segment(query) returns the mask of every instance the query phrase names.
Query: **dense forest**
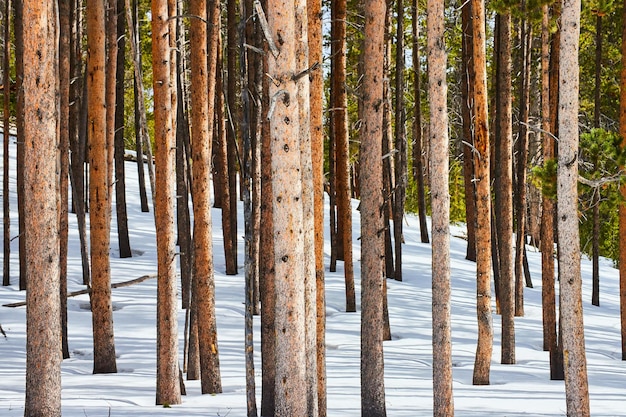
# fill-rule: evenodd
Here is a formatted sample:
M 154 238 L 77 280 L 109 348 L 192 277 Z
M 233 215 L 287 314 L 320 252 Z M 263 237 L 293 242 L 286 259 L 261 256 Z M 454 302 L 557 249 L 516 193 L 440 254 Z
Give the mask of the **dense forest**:
M 533 285 L 526 254 L 527 244 L 542 252 L 543 349 L 549 353 L 551 379 L 565 379 L 568 415 L 590 415 L 583 329 L 580 258 L 593 259 L 593 305 L 600 306 L 599 257 L 609 257 L 620 269 L 621 307 L 626 307 L 626 211 L 623 175 L 626 153 L 626 7 L 611 0 L 516 1 L 290 0 L 56 0 L 2 0 L 3 192 L 4 237 L 3 285 L 26 290 L 27 322 L 26 416 L 61 416 L 60 362 L 69 356 L 67 334 L 68 216 L 76 216 L 81 245 L 83 284 L 89 294 L 93 324 L 93 373 L 117 373 L 111 297 L 110 247 L 118 246 L 120 258 L 132 258 L 126 203 L 125 159 L 137 161 L 142 211 L 154 213 L 158 253 L 158 286 L 156 404 L 180 404 L 182 378 L 200 379 L 203 395 L 222 392 L 216 319 L 213 251 L 224 250 L 227 275 L 245 274 L 247 395 L 248 416 L 326 416 L 324 272 L 342 263 L 345 279 L 345 312 L 357 312 L 354 263 L 360 261 L 361 312 L 361 409 L 364 416 L 385 416 L 383 341 L 390 339 L 386 279 L 403 280 L 403 225 L 407 212 L 419 216 L 422 243 L 432 243 L 433 413 L 444 417 L 453 414 L 450 320 L 450 223 L 466 224 L 467 259 L 476 262 L 476 305 L 478 329 L 473 385 L 489 385 L 495 313 L 502 319 L 501 363 L 515 364 L 515 317 L 524 316 L 524 290 Z M 257 411 L 253 363 L 253 316 L 261 315 L 262 403 Z M 17 136 L 17 190 L 9 190 L 9 149 L 12 133 Z M 353 253 L 352 199 L 358 200 L 360 215 L 360 260 Z M 244 254 L 237 252 L 237 205 L 244 206 Z M 17 192 L 19 228 L 10 230 L 9 192 Z M 10 241 L 19 237 L 19 271 L 10 270 Z M 324 264 L 324 226 L 330 225 L 330 263 Z M 626 359 L 626 308 L 621 309 L 622 359 Z M 175 319 L 181 307 L 188 312 L 189 325 L 179 330 Z M 185 365 L 180 367 L 178 333 L 185 333 Z M 224 248 L 213 248 L 213 229 L 222 231 Z M 221 224 L 212 220 L 210 207 L 221 209 Z M 119 242 L 111 241 L 111 227 L 116 227 Z

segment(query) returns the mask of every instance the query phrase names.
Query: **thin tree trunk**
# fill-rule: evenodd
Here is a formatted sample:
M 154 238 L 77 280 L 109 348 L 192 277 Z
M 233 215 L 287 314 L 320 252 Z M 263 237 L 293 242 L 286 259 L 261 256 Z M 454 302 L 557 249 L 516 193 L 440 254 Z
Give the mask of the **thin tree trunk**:
M 474 160 L 476 185 L 477 225 L 476 231 L 477 251 L 477 302 L 478 338 L 473 381 L 473 385 L 488 385 L 493 344 L 493 333 L 491 311 L 491 292 L 490 283 L 491 261 L 491 210 L 490 187 L 490 156 L 488 120 L 485 45 L 485 12 L 483 0 L 472 0 L 473 51 L 472 64 L 475 76 L 473 84 L 475 149 Z
M 177 404 L 181 403 L 181 390 L 179 378 L 176 278 L 174 219 L 174 177 L 175 131 L 172 122 L 172 113 L 177 111 L 172 106 L 172 91 L 170 48 L 169 38 L 174 35 L 171 31 L 169 20 L 170 15 L 167 0 L 154 0 L 152 4 L 152 52 L 154 60 L 153 73 L 155 136 L 157 174 L 155 180 L 154 197 L 154 207 L 157 241 L 158 273 L 157 299 L 157 376 L 156 405 Z M 149 166 L 153 163 L 149 155 Z
M 513 174 L 512 159 L 512 120 L 511 89 L 511 16 L 510 12 L 498 14 L 499 30 L 499 56 L 497 68 L 498 78 L 498 111 L 496 117 L 499 121 L 496 145 L 497 164 L 495 169 L 496 183 L 495 204 L 497 236 L 498 242 L 497 246 L 499 255 L 500 309 L 502 317 L 502 337 L 501 364 L 515 364 L 515 330 L 514 325 L 515 303 L 515 284 L 513 264 L 513 223 L 512 178 Z
M 418 5 L 417 0 L 412 0 L 412 25 L 413 47 L 412 60 L 414 76 L 414 97 L 415 103 L 414 110 L 412 155 L 413 161 L 413 177 L 417 184 L 418 197 L 418 214 L 419 218 L 421 243 L 429 243 L 429 236 L 427 223 L 425 183 L 424 178 L 424 167 L 422 151 L 422 126 L 421 103 L 421 69 L 419 47 L 419 34 Z
M 106 97 L 106 83 L 105 64 L 106 60 L 105 17 L 105 0 L 89 0 L 86 11 L 89 53 L 87 71 L 88 104 L 89 170 L 90 242 L 92 273 L 92 283 L 90 296 L 93 326 L 94 358 L 94 373 L 117 373 L 114 338 L 111 293 L 111 277 L 109 253 L 110 233 L 110 204 L 109 157 Z
M 16 103 L 17 152 L 16 163 L 18 215 L 19 255 L 19 290 L 26 290 L 26 252 L 25 219 L 24 204 L 25 206 L 24 168 L 25 164 L 24 127 L 24 120 L 25 116 L 24 109 L 23 79 L 24 73 L 24 50 L 23 9 L 23 0 L 14 0 L 14 22 L 16 82 L 16 88 L 17 92 Z
M 24 182 L 29 191 L 25 196 L 26 246 L 26 274 L 28 278 L 26 330 L 26 394 L 23 414 L 28 417 L 34 416 L 61 417 L 61 350 L 58 345 L 61 338 L 60 319 L 58 209 L 59 175 L 57 170 L 58 146 L 57 118 L 58 112 L 58 47 L 57 8 L 55 2 L 25 1 L 23 9 L 24 22 L 29 22 L 29 28 L 24 33 L 24 62 L 29 63 L 24 68 L 23 86 L 25 119 L 24 128 L 25 151 Z
M 10 217 L 9 194 L 9 148 L 10 136 L 9 132 L 10 120 L 10 50 L 11 46 L 10 37 L 10 8 L 11 0 L 5 0 L 4 4 L 3 17 L 4 32 L 3 35 L 3 62 L 2 67 L 3 83 L 3 193 L 3 243 L 4 247 L 3 268 L 3 286 L 10 286 Z
M 326 417 L 327 413 L 326 376 L 326 348 L 325 343 L 326 321 L 325 282 L 324 273 L 324 215 L 323 211 L 324 195 L 324 146 L 323 113 L 324 80 L 322 71 L 318 69 L 311 73 L 310 88 L 310 112 L 311 152 L 313 175 L 313 183 L 315 246 L 316 301 L 317 318 L 316 334 L 317 356 L 317 373 L 318 417 Z M 322 5 L 322 0 L 309 0 L 308 5 L 308 16 L 309 66 L 321 65 L 323 60 Z
M 60 0 L 58 4 L 59 16 L 59 151 L 60 155 L 59 172 L 59 191 L 60 195 L 59 204 L 59 264 L 61 311 L 62 353 L 63 359 L 70 358 L 68 342 L 67 319 L 67 275 L 68 231 L 68 208 L 69 200 L 68 196 L 69 168 L 69 141 L 70 129 L 69 124 L 70 110 L 70 0 Z M 8 105 L 5 109 L 5 114 L 8 114 Z
M 620 192 L 623 199 L 619 206 L 619 262 L 620 282 L 619 286 L 620 302 L 621 345 L 622 357 L 622 361 L 626 360 L 626 202 L 626 183 L 620 185 Z M 622 137 L 621 148 L 626 148 L 626 6 L 623 10 L 622 37 L 622 42 L 621 46 L 622 54 L 622 69 L 620 75 L 620 133 Z
M 599 295 L 600 287 L 599 265 L 600 247 L 599 249 L 600 231 L 600 212 L 601 188 L 594 189 L 593 200 L 593 224 L 592 247 L 592 305 L 596 306 L 600 305 Z M 602 60 L 602 14 L 598 13 L 596 19 L 596 31 L 595 78 L 594 101 L 594 128 L 600 128 L 601 108 L 601 82 Z
M 431 171 L 430 175 L 433 215 L 432 285 L 433 377 L 433 415 L 442 417 L 453 416 L 454 410 L 452 383 L 451 326 L 450 236 L 449 229 L 450 197 L 448 183 L 448 171 L 449 159 L 446 66 L 447 62 L 444 37 L 444 4 L 436 0 L 428 0 L 427 7 L 428 68 L 430 109 L 430 121 Z
M 382 149 L 379 142 L 383 126 L 383 106 L 380 105 L 383 99 L 383 88 L 382 84 L 383 70 L 385 25 L 381 17 L 385 11 L 385 0 L 367 0 L 364 4 L 364 12 L 365 20 L 363 54 L 368 64 L 364 66 L 363 79 L 363 118 L 365 122 L 361 129 L 361 220 L 361 288 L 361 412 L 364 417 L 381 417 L 386 415 L 384 380 L 383 334 L 383 305 L 384 287 L 383 264 L 381 258 L 381 251 L 383 247 L 381 231 L 383 225 L 381 208 L 383 203 L 382 188 Z
M 578 122 L 579 66 L 578 62 L 581 0 L 564 0 L 561 18 L 560 70 L 559 109 L 559 142 L 557 182 L 559 259 L 561 327 L 564 358 L 566 403 L 568 415 L 590 416 L 586 360 L 585 355 L 581 282 L 577 192 L 578 174 L 578 147 L 579 141 Z
M 397 0 L 396 19 L 397 23 L 396 38 L 396 54 L 395 105 L 395 162 L 394 169 L 395 179 L 393 217 L 394 221 L 395 272 L 394 279 L 398 281 L 402 281 L 402 260 L 403 224 L 407 182 L 407 154 L 406 131 L 405 126 L 406 118 L 404 106 L 404 65 L 405 60 L 404 53 L 404 8 L 402 0 Z
M 476 262 L 476 187 L 473 180 L 474 170 L 473 145 L 474 147 L 474 133 L 471 126 L 474 109 L 473 96 L 473 91 L 474 69 L 472 64 L 473 50 L 472 39 L 473 35 L 472 22 L 472 2 L 464 2 L 461 12 L 463 33 L 462 38 L 462 80 L 461 84 L 462 96 L 462 104 L 463 136 L 464 140 L 463 147 L 463 165 L 465 196 L 465 200 L 467 235 L 467 246 L 466 259 Z
M 126 31 L 125 9 L 124 0 L 117 0 L 116 16 L 117 22 L 117 48 L 116 89 L 115 124 L 115 149 L 114 153 L 115 163 L 115 172 L 116 212 L 119 254 L 120 258 L 125 258 L 132 257 L 128 227 L 128 219 L 126 201 L 125 172 L 124 160 L 125 145 L 124 129 L 125 73 Z
M 528 131 L 530 88 L 530 63 L 532 31 L 528 22 L 525 18 L 520 22 L 522 50 L 520 57 L 521 78 L 520 89 L 520 110 L 517 145 L 516 150 L 517 154 L 516 165 L 516 187 L 517 191 L 516 200 L 516 240 L 515 245 L 516 249 L 515 256 L 515 316 L 524 316 L 524 282 L 523 278 L 524 270 L 524 251 L 526 239 L 526 209 L 527 205 L 526 192 L 526 176 L 528 153 Z M 521 6 L 525 10 L 525 0 Z
M 142 73 L 141 53 L 139 47 L 139 35 L 138 22 L 134 23 L 131 9 L 130 0 L 125 0 L 126 8 L 126 16 L 128 27 L 134 27 L 136 31 L 129 31 L 129 36 L 134 69 L 135 89 L 136 106 L 135 110 L 139 115 L 139 126 L 136 125 L 136 132 L 139 132 L 137 143 L 137 152 L 138 164 L 143 164 L 143 153 L 145 149 L 147 160 L 148 172 L 150 181 L 153 206 L 155 206 L 155 178 L 154 173 L 150 139 L 148 133 Z M 139 173 L 140 187 L 142 183 L 143 170 L 141 166 Z M 142 212 L 144 206 L 142 202 Z
M 239 57 L 237 33 L 237 0 L 227 0 L 226 4 L 227 8 L 227 50 L 226 97 L 229 121 L 226 131 L 227 142 L 228 172 L 229 202 L 228 208 L 230 212 L 228 218 L 230 222 L 230 242 L 227 254 L 226 271 L 227 275 L 234 275 L 238 273 L 238 263 L 237 242 L 238 238 L 237 227 L 237 206 L 239 194 L 237 190 L 237 169 L 239 157 L 238 146 L 238 130 L 240 113 L 237 98 L 240 94 L 237 90 L 238 70 L 237 61 Z

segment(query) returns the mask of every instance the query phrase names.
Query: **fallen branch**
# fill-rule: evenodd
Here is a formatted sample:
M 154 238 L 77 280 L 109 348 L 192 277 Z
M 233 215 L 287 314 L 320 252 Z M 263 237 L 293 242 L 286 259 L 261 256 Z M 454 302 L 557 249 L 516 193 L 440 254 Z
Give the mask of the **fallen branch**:
M 125 287 L 140 283 L 149 279 L 155 278 L 158 276 L 155 274 L 151 275 L 145 275 L 138 278 L 127 281 L 116 283 L 111 284 L 111 288 L 113 289 Z M 67 294 L 67 297 L 74 297 L 80 295 L 87 294 L 91 291 L 90 287 L 85 289 L 71 292 Z M 3 307 L 18 307 L 25 306 L 27 302 L 24 301 L 20 302 L 12 303 L 8 304 L 4 304 Z

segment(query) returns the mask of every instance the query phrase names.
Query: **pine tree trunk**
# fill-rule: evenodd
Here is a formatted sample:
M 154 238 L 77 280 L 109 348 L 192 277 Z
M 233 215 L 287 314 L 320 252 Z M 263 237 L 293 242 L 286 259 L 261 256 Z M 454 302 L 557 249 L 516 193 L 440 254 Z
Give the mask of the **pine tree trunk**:
M 452 387 L 451 322 L 450 240 L 449 226 L 450 220 L 450 197 L 448 183 L 449 152 L 446 71 L 447 60 L 444 37 L 444 4 L 436 0 L 429 0 L 427 6 L 428 70 L 430 107 L 430 120 L 431 190 L 433 214 L 432 221 L 433 244 L 432 257 L 432 276 L 433 386 L 433 416 L 453 416 L 454 410 Z
M 227 69 L 226 78 L 228 118 L 230 122 L 227 126 L 226 132 L 227 142 L 229 202 L 228 208 L 230 211 L 229 218 L 230 243 L 226 254 L 226 274 L 231 275 L 238 274 L 237 231 L 237 210 L 238 194 L 237 188 L 238 144 L 238 129 L 240 117 L 240 111 L 237 99 L 239 95 L 237 88 L 238 72 L 237 61 L 239 57 L 237 33 L 237 9 L 238 5 L 235 0 L 227 0 Z
M 117 53 L 116 84 L 115 129 L 115 150 L 114 154 L 115 162 L 115 185 L 117 230 L 118 236 L 119 254 L 120 258 L 125 258 L 132 257 L 128 227 L 128 219 L 126 201 L 126 197 L 124 155 L 125 151 L 124 123 L 125 77 L 126 30 L 125 9 L 124 0 L 117 0 Z
M 581 283 L 577 185 L 578 181 L 578 146 L 579 140 L 578 123 L 579 65 L 578 60 L 580 25 L 580 0 L 564 0 L 561 18 L 560 68 L 559 113 L 559 143 L 557 185 L 558 211 L 559 266 L 561 324 L 564 361 L 567 415 L 586 416 L 590 415 L 586 360 L 585 355 Z
M 381 230 L 383 226 L 381 208 L 383 203 L 382 188 L 382 150 L 379 139 L 382 134 L 382 120 L 384 40 L 385 26 L 381 17 L 385 11 L 386 6 L 384 0 L 367 0 L 364 4 L 364 12 L 365 20 L 363 53 L 366 64 L 363 74 L 363 118 L 365 122 L 361 129 L 361 148 L 360 152 L 361 170 L 361 309 L 361 412 L 363 417 L 381 417 L 386 415 L 384 381 L 383 332 L 383 265 L 381 257 L 383 246 Z
M 422 153 L 422 126 L 421 103 L 421 76 L 419 46 L 419 42 L 418 5 L 417 0 L 413 0 L 412 5 L 412 25 L 413 47 L 412 59 L 414 76 L 414 96 L 415 104 L 414 109 L 412 157 L 413 159 L 413 175 L 414 179 L 417 184 L 418 197 L 418 214 L 419 218 L 421 243 L 429 243 L 429 236 L 427 223 L 426 202 L 426 197 L 424 175 L 424 165 Z
M 152 36 L 153 74 L 156 162 L 155 193 L 154 208 L 156 228 L 158 265 L 157 310 L 157 378 L 156 405 L 180 404 L 181 394 L 179 380 L 178 351 L 177 306 L 176 288 L 177 288 L 175 253 L 174 212 L 174 176 L 175 132 L 172 122 L 172 113 L 177 111 L 172 106 L 172 93 L 171 66 L 169 37 L 174 35 L 170 32 L 168 4 L 165 0 L 152 1 Z
M 2 65 L 3 103 L 3 190 L 2 194 L 3 198 L 3 244 L 4 248 L 3 267 L 3 286 L 10 286 L 10 217 L 9 194 L 9 145 L 10 137 L 9 133 L 10 117 L 10 50 L 11 46 L 10 39 L 10 0 L 5 0 L 3 10 L 3 23 L 4 27 L 3 36 L 3 61 Z
M 514 325 L 515 303 L 515 282 L 513 266 L 513 224 L 512 177 L 513 173 L 512 160 L 512 126 L 511 83 L 511 15 L 509 11 L 498 15 L 499 23 L 499 49 L 497 69 L 498 77 L 498 107 L 497 115 L 499 135 L 496 135 L 496 148 L 497 162 L 495 166 L 495 180 L 496 185 L 495 202 L 497 237 L 497 246 L 499 255 L 500 307 L 502 323 L 502 337 L 501 364 L 515 364 L 515 330 Z
M 58 1 L 59 13 L 59 142 L 60 157 L 59 172 L 60 176 L 59 181 L 60 202 L 59 215 L 59 233 L 60 249 L 59 263 L 61 310 L 62 351 L 63 359 L 70 358 L 68 342 L 67 321 L 67 264 L 68 242 L 68 210 L 69 198 L 68 194 L 69 170 L 69 141 L 70 129 L 69 125 L 70 107 L 70 2 L 66 0 Z M 6 115 L 9 109 L 5 108 Z
M 209 3 L 204 0 L 195 0 L 190 5 L 190 14 L 202 17 L 192 20 L 190 33 L 192 94 L 191 99 L 192 153 L 193 157 L 192 174 L 194 221 L 194 284 L 196 288 L 198 335 L 200 350 L 201 380 L 201 390 L 203 394 L 214 394 L 222 391 L 219 363 L 217 332 L 215 313 L 215 292 L 210 201 L 211 148 L 214 132 L 214 119 L 216 87 L 217 53 L 219 26 L 219 3 Z M 201 19 L 205 19 L 212 24 L 207 27 Z
M 315 245 L 315 260 L 317 319 L 316 331 L 317 359 L 317 373 L 318 417 L 326 417 L 327 413 L 326 378 L 326 348 L 325 344 L 326 312 L 324 270 L 324 214 L 323 210 L 324 196 L 324 145 L 323 112 L 324 82 L 321 67 L 323 59 L 322 48 L 323 44 L 321 0 L 308 1 L 308 18 L 309 65 L 312 67 L 318 64 L 318 68 L 311 73 L 310 86 L 310 112 L 311 152 L 313 175 L 313 190 Z
M 619 289 L 620 299 L 621 346 L 622 356 L 622 360 L 626 360 L 626 204 L 623 199 L 619 207 L 619 261 L 620 283 Z M 620 76 L 620 133 L 622 137 L 621 149 L 626 148 L 626 6 L 623 12 L 622 35 L 622 42 L 621 46 L 622 54 L 622 68 Z M 620 187 L 621 196 L 626 199 L 626 184 L 622 184 Z
M 493 333 L 491 311 L 491 292 L 490 283 L 491 261 L 491 211 L 490 188 L 490 156 L 487 101 L 486 65 L 485 54 L 485 12 L 483 0 L 472 0 L 473 51 L 472 62 L 475 76 L 473 84 L 473 93 L 475 114 L 474 119 L 475 146 L 474 162 L 476 185 L 477 226 L 476 230 L 477 254 L 477 302 L 478 338 L 473 381 L 473 385 L 489 385 L 489 378 L 491 357 L 493 346 Z
M 469 81 L 475 79 L 473 65 L 471 65 L 473 53 L 473 47 L 472 43 L 473 33 L 471 17 L 472 13 L 472 2 L 465 2 L 461 9 L 463 34 L 462 37 L 462 79 L 461 83 L 462 99 L 463 139 L 464 140 L 463 149 L 463 166 L 465 197 L 466 222 L 467 230 L 467 246 L 466 259 L 476 262 L 476 189 L 475 184 L 472 180 L 474 173 L 474 160 L 473 156 L 474 136 L 473 130 L 471 126 L 474 109 L 472 98 L 473 96 L 473 84 Z
M 57 11 L 55 2 L 26 1 L 23 6 L 23 19 L 30 24 L 24 34 L 24 62 L 29 63 L 24 68 L 23 88 L 24 100 L 24 146 L 25 150 L 24 183 L 28 190 L 25 196 L 26 248 L 26 276 L 28 280 L 26 330 L 26 395 L 24 409 L 24 417 L 38 416 L 61 417 L 61 350 L 58 346 L 62 336 L 60 328 L 58 206 L 59 179 L 57 170 L 58 150 L 57 118 L 58 112 L 58 44 Z
M 105 67 L 106 63 L 105 12 L 104 0 L 90 0 L 87 4 L 86 10 L 89 56 L 87 70 L 88 105 L 89 169 L 90 240 L 92 275 L 92 283 L 90 295 L 93 324 L 94 358 L 94 373 L 117 373 L 114 339 L 111 293 L 111 279 L 109 254 L 110 234 L 110 204 L 109 157 L 106 96 L 106 80 Z

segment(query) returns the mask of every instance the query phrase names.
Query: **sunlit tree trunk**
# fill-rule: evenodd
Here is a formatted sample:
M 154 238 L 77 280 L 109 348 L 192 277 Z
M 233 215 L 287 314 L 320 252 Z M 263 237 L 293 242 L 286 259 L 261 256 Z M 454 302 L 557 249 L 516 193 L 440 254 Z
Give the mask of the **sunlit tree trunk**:
M 559 143 L 557 180 L 559 257 L 560 301 L 562 337 L 564 360 L 567 415 L 586 416 L 590 415 L 584 335 L 580 261 L 580 248 L 578 218 L 578 149 L 579 139 L 578 122 L 579 66 L 578 62 L 581 0 L 564 0 L 561 18 L 560 68 L 559 111 Z
M 111 277 L 109 253 L 110 233 L 110 210 L 109 151 L 107 139 L 106 78 L 105 69 L 106 64 L 105 9 L 104 0 L 90 0 L 87 4 L 86 12 L 88 39 L 87 85 L 88 91 L 88 104 L 89 168 L 90 241 L 92 274 L 92 286 L 90 294 L 93 323 L 94 355 L 94 373 L 117 373 L 113 327 L 113 313 L 111 297 Z
M 491 289 L 490 285 L 491 261 L 491 210 L 490 187 L 490 154 L 488 121 L 485 43 L 485 12 L 483 0 L 471 0 L 472 14 L 473 46 L 472 63 L 475 77 L 473 81 L 474 121 L 474 168 L 476 184 L 476 197 L 477 219 L 476 237 L 477 245 L 477 301 L 478 339 L 474 370 L 473 385 L 488 385 L 493 344 L 493 335 L 491 311 Z
M 428 67 L 429 89 L 431 165 L 431 190 L 433 214 L 432 219 L 432 236 L 433 240 L 432 261 L 432 326 L 433 336 L 432 340 L 433 350 L 433 415 L 445 417 L 454 415 L 452 387 L 451 320 L 450 240 L 449 226 L 450 200 L 448 181 L 449 150 L 446 71 L 447 59 L 445 48 L 444 31 L 445 23 L 443 2 L 436 0 L 429 0 L 427 7 Z
M 155 218 L 157 242 L 158 269 L 157 306 L 157 375 L 156 404 L 178 404 L 182 401 L 179 380 L 178 349 L 176 255 L 174 225 L 174 200 L 175 196 L 174 183 L 175 131 L 172 124 L 172 112 L 176 111 L 172 106 L 171 66 L 169 37 L 175 35 L 170 32 L 168 4 L 166 0 L 154 0 L 152 4 L 152 42 L 154 105 L 156 158 L 155 197 Z
M 383 245 L 381 232 L 383 223 L 381 208 L 383 203 L 382 194 L 382 149 L 380 141 L 382 137 L 384 36 L 385 29 L 383 17 L 386 5 L 384 0 L 366 0 L 364 4 L 364 37 L 363 52 L 365 63 L 363 77 L 363 117 L 364 123 L 361 129 L 361 147 L 360 152 L 361 170 L 361 309 L 361 414 L 366 417 L 380 417 L 386 415 L 384 380 L 383 336 L 383 267 L 382 258 Z
M 59 344 L 61 339 L 59 285 L 58 194 L 59 190 L 57 117 L 58 113 L 58 49 L 57 8 L 55 2 L 44 2 L 28 0 L 23 3 L 23 17 L 25 22 L 29 22 L 28 29 L 24 31 L 24 62 L 28 63 L 24 68 L 23 90 L 24 98 L 24 148 L 25 152 L 24 183 L 28 190 L 25 196 L 26 248 L 26 275 L 28 279 L 26 299 L 26 393 L 24 408 L 24 417 L 38 416 L 61 417 L 61 351 Z
M 326 379 L 326 348 L 325 344 L 326 312 L 324 270 L 324 214 L 323 210 L 324 196 L 324 147 L 323 110 L 324 82 L 321 67 L 323 58 L 322 49 L 323 44 L 321 0 L 309 0 L 307 10 L 309 53 L 309 65 L 313 66 L 318 65 L 318 69 L 314 70 L 310 76 L 310 114 L 311 152 L 313 175 L 313 188 L 315 248 L 316 301 L 317 323 L 316 331 L 317 343 L 317 366 L 318 416 L 323 417 L 327 416 Z
M 190 35 L 191 58 L 192 108 L 191 120 L 192 130 L 192 153 L 193 157 L 192 174 L 193 178 L 192 182 L 194 210 L 194 284 L 196 288 L 197 316 L 201 371 L 201 389 L 203 394 L 222 392 L 215 311 L 215 291 L 210 200 L 211 147 L 214 131 L 213 117 L 214 113 L 217 61 L 216 63 L 219 27 L 219 3 L 196 0 L 190 4 L 190 12 L 212 23 L 208 28 L 201 19 L 192 19 Z

